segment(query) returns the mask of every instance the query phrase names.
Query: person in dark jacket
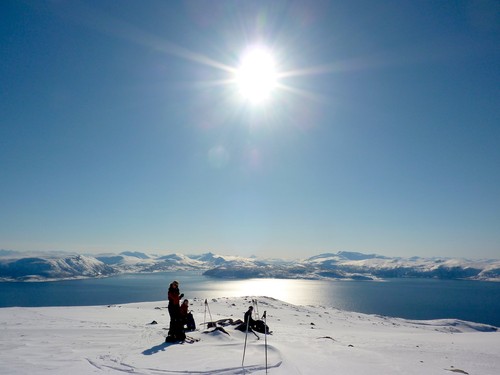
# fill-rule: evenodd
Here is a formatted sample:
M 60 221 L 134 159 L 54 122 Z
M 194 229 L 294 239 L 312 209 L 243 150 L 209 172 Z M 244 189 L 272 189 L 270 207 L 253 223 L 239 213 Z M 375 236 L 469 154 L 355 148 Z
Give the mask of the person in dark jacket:
M 186 331 L 194 331 L 196 328 L 194 318 L 191 312 L 189 312 L 189 302 L 186 298 L 180 307 L 180 315 L 182 320 L 183 328 L 185 324 L 186 326 Z
M 178 281 L 174 281 L 170 284 L 168 292 L 168 302 L 169 300 L 168 308 L 169 314 L 171 319 L 179 316 L 180 312 L 180 300 L 184 295 L 185 294 L 180 294 Z
M 244 323 L 246 328 L 248 326 L 249 330 L 250 329 L 254 328 L 255 324 L 255 320 L 252 318 L 253 310 L 253 306 L 249 306 L 248 310 L 247 311 L 244 315 Z
M 168 292 L 168 302 L 169 300 L 168 309 L 170 317 L 170 325 L 169 329 L 168 336 L 174 338 L 182 338 L 183 334 L 185 338 L 182 321 L 180 314 L 180 299 L 185 295 L 180 293 L 179 289 L 179 285 L 178 281 L 173 281 L 170 285 Z

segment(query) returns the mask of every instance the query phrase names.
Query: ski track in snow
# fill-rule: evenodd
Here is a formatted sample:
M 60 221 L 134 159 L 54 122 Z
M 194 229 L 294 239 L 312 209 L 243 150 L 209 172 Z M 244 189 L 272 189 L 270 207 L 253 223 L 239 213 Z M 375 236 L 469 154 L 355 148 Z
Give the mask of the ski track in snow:
M 217 374 L 221 375 L 240 374 L 249 374 L 264 370 L 265 372 L 265 366 L 261 365 L 249 365 L 217 369 L 212 369 L 204 371 L 188 370 L 180 370 L 176 371 L 153 368 L 140 369 L 123 363 L 118 364 L 124 368 L 103 364 L 99 365 L 89 360 L 92 365 L 101 370 L 103 367 L 122 372 L 138 374 L 163 374 L 167 375 L 172 374 L 172 375 L 179 374 Z M 282 363 L 280 362 L 273 365 L 268 365 L 268 370 L 279 367 Z

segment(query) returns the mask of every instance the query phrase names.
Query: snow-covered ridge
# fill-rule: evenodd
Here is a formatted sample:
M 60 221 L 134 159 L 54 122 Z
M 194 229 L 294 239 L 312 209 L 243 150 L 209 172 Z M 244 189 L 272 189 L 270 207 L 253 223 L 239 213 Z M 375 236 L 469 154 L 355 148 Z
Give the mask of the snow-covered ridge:
M 109 276 L 124 273 L 131 273 L 188 270 L 198 270 L 209 276 L 223 278 L 290 278 L 313 279 L 350 279 L 373 280 L 385 278 L 425 278 L 487 280 L 500 281 L 500 260 L 477 260 L 446 258 L 402 258 L 342 251 L 335 253 L 325 253 L 308 258 L 294 261 L 271 259 L 248 258 L 207 253 L 199 255 L 170 254 L 166 255 L 159 255 L 136 252 L 123 252 L 119 254 L 105 254 L 94 256 L 63 253 L 29 253 L 0 250 L 0 281 L 11 281 L 54 280 L 60 279 Z
M 258 261 L 254 260 L 253 265 L 235 264 L 222 264 L 205 272 L 206 275 L 229 278 L 240 277 L 301 278 L 322 279 L 320 278 L 373 280 L 385 278 L 429 278 L 483 280 L 500 281 L 500 260 L 479 260 L 436 258 L 391 258 L 374 254 L 366 254 L 350 252 L 340 252 L 322 254 L 293 262 L 284 262 L 280 264 L 272 264 L 264 260 Z
M 78 255 L 70 255 L 72 256 L 51 257 L 47 256 L 43 257 L 28 257 L 16 259 L 4 258 L 0 258 L 0 280 L 34 281 L 43 280 L 68 279 L 108 276 L 116 273 L 115 269 L 109 266 L 93 257 Z

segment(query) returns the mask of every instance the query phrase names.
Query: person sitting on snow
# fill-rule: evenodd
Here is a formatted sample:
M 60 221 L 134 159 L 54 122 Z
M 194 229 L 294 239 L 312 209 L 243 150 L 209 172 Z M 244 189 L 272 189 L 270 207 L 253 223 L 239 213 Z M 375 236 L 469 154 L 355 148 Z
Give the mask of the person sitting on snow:
M 252 318 L 253 310 L 253 306 L 249 306 L 248 310 L 247 311 L 244 315 L 244 321 L 245 327 L 247 327 L 250 329 L 254 328 L 256 321 Z
M 180 307 L 180 313 L 182 324 L 187 326 L 186 331 L 194 331 L 196 328 L 195 322 L 193 316 L 191 312 L 189 312 L 189 302 L 186 298 Z

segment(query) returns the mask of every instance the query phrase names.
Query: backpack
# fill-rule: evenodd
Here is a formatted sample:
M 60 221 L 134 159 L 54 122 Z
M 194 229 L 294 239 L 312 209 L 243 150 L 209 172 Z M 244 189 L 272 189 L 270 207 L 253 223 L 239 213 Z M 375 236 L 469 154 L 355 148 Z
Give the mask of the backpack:
M 256 320 L 253 328 L 256 332 L 264 334 L 268 334 L 270 333 L 269 328 L 262 320 Z

